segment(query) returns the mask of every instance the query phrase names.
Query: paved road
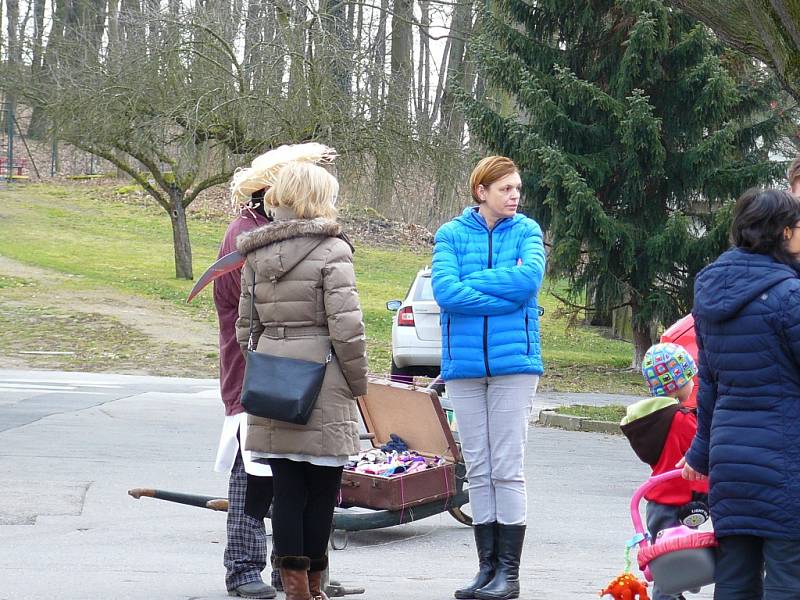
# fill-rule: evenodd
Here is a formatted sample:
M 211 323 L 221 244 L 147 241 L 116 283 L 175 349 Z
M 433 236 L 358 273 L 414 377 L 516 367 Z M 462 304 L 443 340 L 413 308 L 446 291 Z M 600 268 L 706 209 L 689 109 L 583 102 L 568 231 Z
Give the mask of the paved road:
M 149 487 L 225 496 L 226 478 L 211 471 L 222 414 L 216 381 L 205 380 L 0 370 L 0 480 L 4 484 L 0 506 L 0 600 L 47 599 L 63 600 L 126 599 L 227 599 L 223 583 L 225 514 L 148 499 L 134 500 L 125 493 L 131 487 Z M 560 600 L 597 597 L 597 591 L 623 568 L 625 541 L 633 535 L 626 509 L 632 490 L 647 476 L 622 437 L 531 427 L 527 465 L 529 485 L 529 530 L 521 573 L 524 599 Z M 368 588 L 364 599 L 445 600 L 472 573 L 474 561 L 470 530 L 444 514 L 415 523 L 388 529 L 351 534 L 345 551 L 331 551 L 332 574 L 343 582 Z M 576 400 L 572 396 L 543 396 L 538 402 L 542 407 Z M 619 399 L 596 396 L 597 403 Z M 694 598 L 711 598 L 707 590 Z

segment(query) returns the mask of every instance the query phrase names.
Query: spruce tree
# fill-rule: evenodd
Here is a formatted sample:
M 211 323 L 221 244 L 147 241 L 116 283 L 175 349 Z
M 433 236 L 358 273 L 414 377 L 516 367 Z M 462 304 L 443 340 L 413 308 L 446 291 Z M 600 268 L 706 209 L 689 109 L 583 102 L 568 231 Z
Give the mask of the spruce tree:
M 551 272 L 568 280 L 571 299 L 578 304 L 588 297 L 596 310 L 607 313 L 618 307 L 632 307 L 635 367 L 651 342 L 651 323 L 668 324 L 691 308 L 693 278 L 696 272 L 726 248 L 731 201 L 749 186 L 767 184 L 780 178 L 784 164 L 769 162 L 769 151 L 776 140 L 781 113 L 769 104 L 779 95 L 768 73 L 723 47 L 703 25 L 655 0 L 489 0 L 484 35 L 478 45 L 482 70 L 492 89 L 515 100 L 514 114 L 501 114 L 491 100 L 482 102 L 463 97 L 472 136 L 492 151 L 511 157 L 521 168 L 524 185 L 524 211 L 539 221 L 552 241 Z

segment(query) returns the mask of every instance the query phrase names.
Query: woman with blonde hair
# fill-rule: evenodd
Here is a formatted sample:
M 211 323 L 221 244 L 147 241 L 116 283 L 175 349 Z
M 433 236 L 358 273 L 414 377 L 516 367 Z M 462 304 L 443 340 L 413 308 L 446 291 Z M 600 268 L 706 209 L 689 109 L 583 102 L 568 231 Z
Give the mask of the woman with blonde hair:
M 236 323 L 241 292 L 241 268 L 236 268 L 214 280 L 213 296 L 219 324 L 219 346 L 220 390 L 225 409 L 225 416 L 215 466 L 215 471 L 229 473 L 228 497 L 229 503 L 226 521 L 226 543 L 224 553 L 225 583 L 230 595 L 258 599 L 274 598 L 281 584 L 278 571 L 272 570 L 271 585 L 263 582 L 261 574 L 267 563 L 267 539 L 264 520 L 272 500 L 272 478 L 269 466 L 253 462 L 250 452 L 245 451 L 247 416 L 240 401 L 245 365 L 245 360 L 236 337 Z M 273 184 L 278 172 L 290 162 L 329 163 L 335 158 L 335 150 L 316 141 L 274 148 L 256 157 L 248 167 L 237 170 L 232 179 L 231 203 L 240 210 L 230 223 L 221 242 L 218 258 L 223 258 L 235 250 L 237 237 L 245 232 L 267 224 L 272 218 L 264 206 L 264 194 Z
M 442 374 L 455 412 L 470 485 L 469 491 L 480 570 L 470 583 L 455 591 L 455 598 L 504 599 L 519 597 L 519 568 L 525 532 L 527 499 L 524 472 L 524 461 L 529 417 L 539 377 L 543 371 L 539 336 L 537 295 L 544 275 L 545 257 L 541 229 L 536 222 L 517 212 L 521 189 L 521 179 L 515 162 L 503 156 L 488 156 L 478 163 L 470 176 L 470 189 L 476 205 L 465 209 L 462 214 L 444 225 L 436 232 L 432 271 L 432 285 L 435 298 L 441 309 L 442 341 Z
M 281 169 L 264 199 L 275 221 L 241 235 L 236 242 L 239 252 L 247 258 L 243 269 L 237 336 L 242 349 L 247 347 L 252 324 L 254 350 L 278 356 L 324 362 L 329 358 L 322 387 L 308 423 L 303 425 L 249 416 L 246 446 L 257 460 L 268 461 L 273 473 L 273 500 L 272 509 L 274 564 L 280 571 L 287 600 L 325 599 L 321 587 L 322 573 L 327 566 L 327 544 L 343 468 L 349 455 L 359 452 L 358 415 L 355 397 L 366 393 L 367 364 L 363 321 L 351 257 L 353 250 L 336 221 L 335 203 L 339 184 L 323 167 L 308 163 L 292 163 Z M 251 294 L 256 312 L 251 324 Z

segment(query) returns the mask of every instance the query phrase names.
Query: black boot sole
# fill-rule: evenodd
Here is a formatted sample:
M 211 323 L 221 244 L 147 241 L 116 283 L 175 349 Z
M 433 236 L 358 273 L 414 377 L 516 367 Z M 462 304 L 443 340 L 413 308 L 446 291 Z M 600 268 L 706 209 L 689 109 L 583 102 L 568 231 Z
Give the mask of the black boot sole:
M 519 588 L 510 590 L 503 594 L 481 594 L 480 590 L 476 591 L 474 598 L 478 600 L 510 600 L 514 599 L 519 598 L 520 594 Z

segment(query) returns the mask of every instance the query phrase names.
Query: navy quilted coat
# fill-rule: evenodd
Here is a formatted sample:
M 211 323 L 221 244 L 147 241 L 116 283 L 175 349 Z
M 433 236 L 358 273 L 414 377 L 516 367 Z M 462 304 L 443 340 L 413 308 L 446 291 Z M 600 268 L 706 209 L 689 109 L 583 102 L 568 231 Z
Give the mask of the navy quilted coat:
M 748 535 L 787 540 L 800 540 L 800 278 L 793 268 L 776 261 L 770 256 L 732 248 L 698 274 L 695 284 L 694 314 L 699 350 L 700 392 L 698 398 L 698 430 L 686 458 L 689 465 L 710 477 L 710 509 L 717 536 Z
M 441 309 L 442 343 L 442 376 L 446 380 L 517 374 L 543 374 L 541 355 L 537 298 L 545 267 L 545 256 L 541 229 L 536 222 L 520 214 L 498 221 L 491 232 L 476 207 L 469 207 L 458 217 L 440 227 L 436 234 L 432 268 L 432 285 L 435 298 Z

